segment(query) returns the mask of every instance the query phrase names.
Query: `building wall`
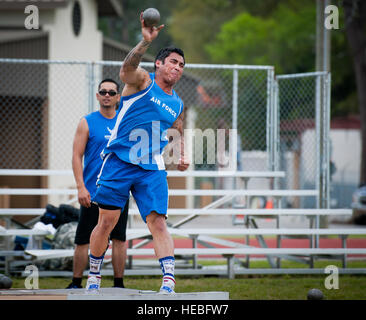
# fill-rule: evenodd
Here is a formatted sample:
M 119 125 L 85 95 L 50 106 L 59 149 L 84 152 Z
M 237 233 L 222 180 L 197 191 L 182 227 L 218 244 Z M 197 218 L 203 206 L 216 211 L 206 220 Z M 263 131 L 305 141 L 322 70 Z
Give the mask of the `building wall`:
M 334 163 L 336 170 L 331 177 L 331 190 L 330 188 L 331 207 L 349 208 L 352 201 L 352 193 L 357 187 L 359 183 L 361 155 L 361 137 L 360 130 L 356 129 L 330 129 L 330 136 L 331 145 L 330 152 L 330 160 Z M 315 130 L 306 130 L 302 136 L 302 143 L 313 145 L 313 141 L 315 140 Z M 309 188 L 314 187 L 314 182 L 316 178 L 314 170 L 314 176 L 310 177 L 307 181 L 303 181 L 303 184 L 302 188 Z M 302 165 L 310 164 L 312 160 L 306 156 L 309 156 L 303 153 L 301 156 Z M 303 148 L 307 150 L 310 149 L 310 146 Z
M 0 58 L 26 59 L 48 59 L 48 38 L 46 34 L 44 35 L 25 39 L 21 40 L 8 41 L 0 43 Z
M 2 69 L 3 73 L 11 75 L 17 86 L 13 85 L 18 95 L 33 97 L 40 94 L 47 99 L 46 112 L 35 111 L 35 115 L 43 113 L 46 117 L 42 122 L 46 127 L 41 138 L 47 154 L 47 162 L 37 166 L 29 165 L 22 168 L 32 168 L 45 167 L 49 169 L 71 169 L 72 145 L 77 125 L 81 117 L 89 112 L 89 97 L 90 89 L 87 84 L 88 69 L 85 64 L 74 65 L 69 63 L 60 64 L 51 63 L 46 64 L 11 66 L 9 71 Z M 81 28 L 78 36 L 73 33 L 72 14 L 75 1 L 69 1 L 67 6 L 53 9 L 40 9 L 39 14 L 40 30 L 26 30 L 24 26 L 26 15 L 23 9 L 0 11 L 0 27 L 4 27 L 0 32 L 0 56 L 6 58 L 48 59 L 52 61 L 58 60 L 69 61 L 97 61 L 102 60 L 102 35 L 98 28 L 98 14 L 96 0 L 80 0 L 81 14 Z M 35 184 L 51 188 L 75 188 L 75 183 L 72 176 L 67 177 L 53 176 L 46 181 Z M 69 197 L 50 196 L 47 202 L 57 205 L 66 201 Z M 0 94 L 4 96 L 14 95 L 11 86 L 1 86 Z M 25 205 L 31 207 L 34 205 Z M 29 134 L 28 130 L 25 134 Z
M 0 69 L 0 141 L 7 143 L 2 143 L 0 159 L 1 167 L 7 169 L 16 169 L 20 168 L 39 169 L 44 168 L 47 164 L 47 144 L 45 139 L 47 135 L 47 113 L 48 109 L 47 98 L 48 84 L 47 65 L 16 63 L 18 64 L 1 64 Z M 6 30 L 0 36 L 0 58 L 27 59 L 48 59 L 48 35 L 42 31 L 18 30 Z M 0 176 L 0 187 L 23 188 L 32 188 L 47 187 L 47 182 L 44 177 L 32 176 Z M 3 203 L 3 207 L 24 208 L 37 208 L 42 207 L 48 202 L 45 196 L 14 196 L 3 196 L 8 199 L 8 203 Z M 33 217 L 14 217 L 14 220 L 24 223 Z M 7 21 L 7 14 L 0 14 L 0 25 Z M 17 15 L 22 19 L 22 15 Z
M 331 143 L 331 159 L 335 164 L 336 171 L 332 177 L 330 193 L 331 195 L 331 207 L 350 207 L 350 203 L 352 202 L 352 194 L 359 185 L 361 162 L 361 134 L 360 130 L 353 129 L 349 130 L 336 129 L 332 129 L 330 133 Z
M 88 75 L 88 67 L 84 64 L 75 65 L 69 64 L 51 64 L 49 68 L 49 131 L 48 141 L 49 151 L 49 169 L 70 169 L 71 165 L 73 137 L 80 119 L 89 112 L 89 96 L 90 92 L 86 82 Z M 102 35 L 98 28 L 98 16 L 96 0 L 79 1 L 81 9 L 81 24 L 80 33 L 76 36 L 73 30 L 72 14 L 75 1 L 70 1 L 67 7 L 56 9 L 52 20 L 44 25 L 43 29 L 49 33 L 49 60 L 84 61 L 97 61 L 102 60 Z M 75 186 L 73 177 L 64 177 L 54 176 L 49 178 L 49 188 L 71 188 Z M 66 200 L 57 196 L 48 198 L 51 203 L 58 201 L 64 202 Z M 59 135 L 62 131 L 62 136 L 63 149 L 67 152 L 60 152 L 60 143 Z M 85 82 L 79 80 L 85 78 Z
M 98 19 L 97 6 L 95 0 L 85 0 L 83 1 L 79 1 L 81 8 L 81 28 L 80 33 L 77 37 L 73 32 L 72 19 L 72 12 L 75 1 L 70 1 L 67 7 L 58 9 L 54 11 L 53 19 L 43 25 L 43 29 L 49 32 L 50 35 L 49 40 L 49 60 L 56 60 L 60 59 L 65 60 L 72 60 L 93 61 L 102 59 L 102 33 L 97 29 L 98 25 Z

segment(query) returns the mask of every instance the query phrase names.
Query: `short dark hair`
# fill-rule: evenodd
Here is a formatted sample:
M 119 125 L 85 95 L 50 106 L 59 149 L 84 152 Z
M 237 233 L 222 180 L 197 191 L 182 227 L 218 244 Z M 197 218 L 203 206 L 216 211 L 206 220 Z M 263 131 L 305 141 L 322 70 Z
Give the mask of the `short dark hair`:
M 99 91 L 102 84 L 106 82 L 110 82 L 115 84 L 117 88 L 117 93 L 119 93 L 119 84 L 114 80 L 110 78 L 107 78 L 103 80 L 99 83 L 98 87 L 98 91 Z
M 165 58 L 169 56 L 173 51 L 183 57 L 183 59 L 185 64 L 185 59 L 183 50 L 179 48 L 173 47 L 164 47 L 166 48 L 162 48 L 158 53 L 155 58 L 154 65 L 154 70 L 156 70 L 156 61 L 159 60 L 163 62 L 164 65 Z

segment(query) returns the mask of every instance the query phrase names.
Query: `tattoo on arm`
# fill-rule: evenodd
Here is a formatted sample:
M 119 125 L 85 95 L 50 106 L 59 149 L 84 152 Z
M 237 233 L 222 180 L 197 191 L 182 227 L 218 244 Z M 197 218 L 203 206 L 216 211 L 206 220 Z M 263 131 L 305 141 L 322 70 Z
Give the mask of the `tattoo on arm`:
M 143 55 L 146 51 L 150 44 L 151 43 L 145 40 L 142 40 L 139 44 L 128 53 L 124 61 L 122 68 L 125 69 L 130 69 L 128 68 L 136 69 L 141 61 L 141 59 Z
M 184 117 L 184 113 L 183 111 L 180 115 L 175 121 L 172 126 L 172 128 L 176 129 L 177 130 L 178 130 L 182 137 L 183 135 L 183 125 Z
M 180 143 L 180 153 L 183 157 L 184 153 L 184 137 L 183 132 L 184 114 L 184 110 L 180 115 L 175 121 L 172 126 L 172 128 L 178 130 L 178 131 L 180 135 L 180 142 L 177 143 Z

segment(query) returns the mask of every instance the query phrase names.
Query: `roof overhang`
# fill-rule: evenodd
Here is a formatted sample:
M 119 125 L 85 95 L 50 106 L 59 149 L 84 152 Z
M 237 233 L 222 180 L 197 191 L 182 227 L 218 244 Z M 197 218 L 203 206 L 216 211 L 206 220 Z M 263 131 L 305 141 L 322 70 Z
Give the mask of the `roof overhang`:
M 28 1 L 16 0 L 0 0 L 0 9 L 3 10 L 23 10 L 24 12 L 24 8 L 28 5 L 35 5 L 40 9 L 52 9 L 57 8 L 64 7 L 68 4 L 69 0 L 32 0 Z
M 115 16 L 122 17 L 123 15 L 123 8 L 121 4 L 118 0 L 97 0 L 98 11 L 98 15 L 101 16 Z
M 46 9 L 53 9 L 65 7 L 67 6 L 70 0 L 31 0 L 27 1 L 23 0 L 0 0 L 0 10 L 20 10 L 24 11 L 24 8 L 28 5 L 33 5 L 37 6 L 39 10 Z M 123 8 L 121 4 L 118 0 L 96 0 L 98 12 L 98 16 L 114 16 L 123 17 Z
M 28 40 L 35 39 L 43 37 L 45 37 L 49 34 L 47 32 L 40 30 L 0 30 L 0 44 L 6 43 L 13 42 Z

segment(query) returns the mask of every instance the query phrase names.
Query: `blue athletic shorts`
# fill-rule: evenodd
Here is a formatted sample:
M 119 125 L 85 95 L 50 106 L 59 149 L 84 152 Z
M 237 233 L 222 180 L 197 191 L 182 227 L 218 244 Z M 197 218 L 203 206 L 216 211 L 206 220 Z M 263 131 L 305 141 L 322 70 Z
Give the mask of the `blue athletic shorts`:
M 113 206 L 123 208 L 129 197 L 130 190 L 136 202 L 142 218 L 146 224 L 146 217 L 153 211 L 166 215 L 168 206 L 168 193 L 167 174 L 165 170 L 146 170 L 137 165 L 125 162 L 119 159 L 114 153 L 110 153 L 105 158 L 99 176 L 97 183 L 98 187 L 94 197 L 92 201 L 102 205 Z

